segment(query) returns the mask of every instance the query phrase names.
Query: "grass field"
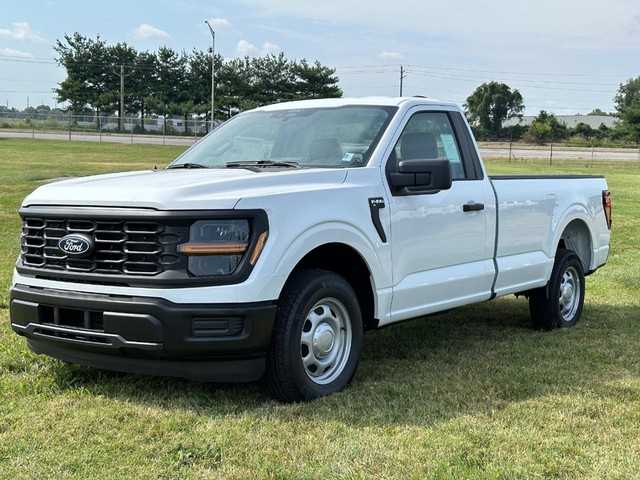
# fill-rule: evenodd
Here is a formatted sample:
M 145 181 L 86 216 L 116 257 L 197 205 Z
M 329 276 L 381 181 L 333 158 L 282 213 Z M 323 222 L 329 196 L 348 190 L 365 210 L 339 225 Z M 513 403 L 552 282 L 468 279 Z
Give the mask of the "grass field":
M 605 162 L 593 165 L 557 161 L 551 166 L 530 161 L 526 164 L 488 161 L 489 173 L 569 173 L 606 174 L 614 200 L 614 234 L 610 264 L 587 279 L 587 296 L 582 321 L 573 329 L 545 333 L 530 331 L 526 300 L 507 298 L 393 326 L 366 336 L 363 358 L 353 386 L 339 394 L 307 404 L 281 405 L 270 399 L 260 384 L 201 384 L 181 380 L 112 373 L 66 364 L 28 352 L 24 340 L 10 331 L 6 299 L 12 267 L 18 252 L 20 224 L 16 211 L 23 196 L 48 179 L 109 171 L 164 166 L 183 149 L 173 147 L 0 139 L 0 304 L 0 479 L 155 479 L 254 478 L 293 479 L 340 478 L 490 479 L 575 478 L 612 479 L 640 478 L 640 228 L 637 207 L 640 202 L 640 170 L 636 164 Z

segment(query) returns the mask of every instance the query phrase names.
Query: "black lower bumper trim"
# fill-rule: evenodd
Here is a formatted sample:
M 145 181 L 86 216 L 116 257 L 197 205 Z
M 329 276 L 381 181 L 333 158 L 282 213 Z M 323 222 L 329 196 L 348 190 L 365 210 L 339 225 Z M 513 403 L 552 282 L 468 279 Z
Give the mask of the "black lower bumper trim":
M 108 370 L 139 374 L 178 377 L 196 381 L 219 382 L 247 382 L 259 380 L 265 371 L 265 357 L 261 356 L 257 358 L 249 359 L 221 360 L 195 360 L 189 361 L 150 359 L 136 359 L 108 355 L 104 355 L 65 348 L 61 348 L 29 338 L 27 342 L 29 347 L 34 353 L 47 355 L 61 360 L 70 363 Z
M 105 295 L 80 293 L 16 285 L 11 289 L 10 298 L 11 325 L 15 332 L 26 337 L 31 350 L 70 362 L 105 369 L 136 373 L 182 377 L 195 380 L 218 381 L 250 381 L 258 379 L 264 373 L 266 353 L 269 347 L 276 308 L 275 302 L 236 304 L 176 304 L 163 299 L 140 297 L 116 297 Z

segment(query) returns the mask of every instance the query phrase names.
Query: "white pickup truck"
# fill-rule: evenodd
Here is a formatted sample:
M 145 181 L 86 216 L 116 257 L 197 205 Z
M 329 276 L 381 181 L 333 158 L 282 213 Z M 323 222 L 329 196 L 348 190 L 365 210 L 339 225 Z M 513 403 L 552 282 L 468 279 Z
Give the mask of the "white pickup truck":
M 177 376 L 206 381 L 253 381 L 262 377 L 274 396 L 283 401 L 306 400 L 340 391 L 351 382 L 360 359 L 364 332 L 396 322 L 510 294 L 528 296 L 533 326 L 537 329 L 574 326 L 582 312 L 586 276 L 605 264 L 609 253 L 611 201 L 603 176 L 488 176 L 462 111 L 454 104 L 416 97 L 312 100 L 270 106 L 236 115 L 193 146 L 165 169 L 114 174 L 67 180 L 42 186 L 25 199 L 19 212 L 23 220 L 21 247 L 9 296 L 12 330 L 26 337 L 31 350 L 69 362 L 120 371 Z

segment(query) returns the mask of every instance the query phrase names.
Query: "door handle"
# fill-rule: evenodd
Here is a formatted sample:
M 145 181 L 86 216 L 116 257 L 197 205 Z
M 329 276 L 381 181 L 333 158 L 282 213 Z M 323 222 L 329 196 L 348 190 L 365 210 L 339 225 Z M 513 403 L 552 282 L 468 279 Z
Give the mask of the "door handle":
M 463 205 L 463 212 L 467 212 L 480 211 L 484 209 L 485 207 L 483 203 L 468 203 Z

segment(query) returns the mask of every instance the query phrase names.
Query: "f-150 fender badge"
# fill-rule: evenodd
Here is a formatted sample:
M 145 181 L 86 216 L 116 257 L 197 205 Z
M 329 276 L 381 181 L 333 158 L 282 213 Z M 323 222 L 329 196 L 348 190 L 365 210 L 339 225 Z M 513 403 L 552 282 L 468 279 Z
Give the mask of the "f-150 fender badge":
M 70 234 L 61 238 L 58 242 L 58 248 L 67 255 L 71 257 L 81 258 L 89 255 L 93 252 L 94 246 L 94 242 L 89 236 L 81 234 Z
M 387 242 L 387 238 L 385 233 L 380 219 L 380 215 L 379 210 L 385 207 L 385 202 L 383 198 L 379 197 L 369 198 L 369 205 L 371 214 L 371 218 L 375 228 L 382 242 L 385 243 Z

